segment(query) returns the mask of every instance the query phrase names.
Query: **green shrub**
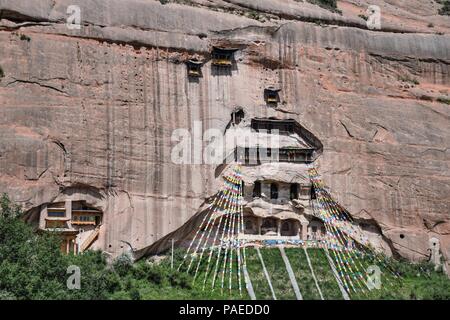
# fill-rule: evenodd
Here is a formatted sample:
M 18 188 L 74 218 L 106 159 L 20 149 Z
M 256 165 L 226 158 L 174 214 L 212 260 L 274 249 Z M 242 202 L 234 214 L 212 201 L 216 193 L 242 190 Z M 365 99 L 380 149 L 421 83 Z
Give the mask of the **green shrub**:
M 176 271 L 171 271 L 168 276 L 171 286 L 186 289 L 191 289 L 192 285 L 190 277 L 185 273 L 180 273 Z
M 22 212 L 19 207 L 11 203 L 7 196 L 3 195 L 1 199 L 0 224 L 0 270 L 0 290 L 19 299 L 105 299 L 115 290 L 119 288 L 118 276 L 113 271 L 107 268 L 106 260 L 100 252 L 91 251 L 78 255 L 63 255 L 60 249 L 60 239 L 57 235 L 49 233 L 35 233 L 32 227 L 21 220 Z M 68 277 L 67 268 L 71 265 L 79 266 L 81 273 L 81 290 L 68 290 L 66 283 Z
M 16 300 L 17 298 L 11 293 L 7 291 L 0 290 L 0 301 L 3 300 Z
M 29 42 L 31 39 L 31 38 L 24 34 L 20 34 L 20 40 L 27 41 Z
M 162 285 L 167 283 L 168 278 L 167 269 L 161 267 L 156 265 L 148 269 L 147 279 L 151 282 L 157 285 Z
M 399 79 L 399 80 L 403 82 L 407 82 L 417 85 L 421 84 L 420 83 L 418 79 L 409 77 L 408 75 L 404 76 L 400 76 Z
M 368 20 L 368 17 L 367 16 L 363 14 L 360 14 L 357 16 L 366 21 Z
M 438 102 L 450 105 L 450 98 L 446 97 L 438 97 L 437 100 Z
M 106 257 L 102 252 L 89 250 L 81 254 L 75 255 L 63 255 L 65 259 L 65 269 L 67 265 L 75 265 L 79 267 L 81 272 L 81 290 L 67 290 L 68 292 L 66 299 L 107 299 L 115 292 L 121 290 L 123 284 L 123 280 L 115 270 L 108 265 Z
M 450 15 L 450 0 L 441 0 L 437 2 L 443 5 L 442 8 L 439 9 L 439 14 L 442 15 Z
M 263 22 L 265 20 L 263 14 L 262 16 L 259 12 L 255 11 L 251 11 L 249 12 L 248 12 L 246 16 L 251 19 L 252 19 Z
M 141 296 L 139 290 L 136 288 L 131 288 L 129 295 L 130 295 L 131 300 L 141 300 Z
M 11 201 L 6 193 L 3 193 L 1 197 L 0 198 L 0 217 L 5 218 L 12 218 L 12 219 L 16 218 L 20 218 L 23 214 L 21 208 L 16 204 L 15 204 Z
M 319 6 L 326 9 L 330 10 L 330 11 L 342 14 L 341 9 L 340 11 L 337 7 L 337 0 L 306 0 L 311 3 Z
M 133 263 L 127 255 L 118 256 L 109 266 L 105 254 L 98 251 L 89 251 L 76 255 L 61 254 L 59 237 L 50 233 L 37 233 L 21 219 L 22 212 L 18 206 L 13 204 L 5 194 L 0 199 L 0 300 L 17 299 L 129 299 L 133 300 L 154 299 L 248 299 L 244 284 L 242 298 L 235 289 L 231 294 L 227 291 L 204 289 L 205 264 L 199 264 L 197 279 L 194 283 L 192 273 L 186 273 L 186 261 L 178 272 L 177 268 L 184 261 L 185 249 L 177 249 L 174 253 L 174 268 L 171 268 L 170 255 L 152 263 L 143 260 Z M 381 299 L 450 299 L 450 282 L 442 272 L 435 272 L 433 266 L 427 263 L 415 264 L 388 259 L 387 262 L 401 278 L 390 291 L 384 290 L 360 298 Z M 279 298 L 284 299 L 295 297 L 278 249 L 260 249 L 263 256 Z M 337 298 L 341 296 L 323 250 L 317 249 L 307 249 L 324 294 L 328 298 Z M 302 252 L 295 249 L 287 249 L 286 253 L 290 257 L 292 265 L 307 298 L 318 298 L 314 282 L 308 273 L 309 269 Z M 258 258 L 254 249 L 247 249 L 247 266 L 254 286 L 258 291 L 259 297 L 271 299 L 271 295 Z M 67 267 L 72 265 L 79 266 L 81 274 L 81 288 L 77 290 L 67 290 Z M 370 257 L 364 256 L 365 264 L 373 263 Z M 206 279 L 211 281 L 212 275 Z
M 131 269 L 133 265 L 133 263 L 130 257 L 126 254 L 122 254 L 115 259 L 113 263 L 113 267 L 116 272 L 121 276 L 126 276 L 129 272 Z

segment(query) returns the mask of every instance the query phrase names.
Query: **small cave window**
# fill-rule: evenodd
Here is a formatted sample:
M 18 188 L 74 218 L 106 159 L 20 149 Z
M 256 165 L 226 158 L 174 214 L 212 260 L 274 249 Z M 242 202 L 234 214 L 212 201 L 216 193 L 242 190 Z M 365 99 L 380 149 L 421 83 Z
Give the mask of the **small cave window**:
M 403 239 L 405 238 L 405 235 L 404 234 L 400 234 L 400 238 Z
M 288 219 L 290 220 L 283 221 L 281 225 L 281 236 L 294 236 L 298 234 L 298 225 L 296 221 L 294 220 Z
M 78 201 L 80 202 L 74 201 L 76 202 L 72 202 L 72 217 L 71 221 L 72 225 L 78 225 L 76 226 L 86 225 L 90 225 L 97 226 L 101 224 L 103 215 L 102 211 L 90 206 L 83 201 Z
M 244 154 L 244 158 L 245 164 L 251 163 L 250 162 L 250 153 L 249 148 L 245 148 Z
M 48 217 L 56 217 L 54 218 L 61 217 L 65 217 L 66 215 L 66 211 L 63 209 L 60 210 L 56 209 L 48 209 Z
M 322 221 L 321 221 L 317 219 L 313 219 L 310 223 L 308 228 L 309 230 L 309 239 L 314 240 L 319 240 L 326 235 L 326 229 Z
M 287 132 L 290 134 L 294 133 L 294 125 L 292 124 L 288 124 L 287 127 Z
M 298 193 L 298 197 L 307 200 L 311 199 L 311 186 L 309 185 L 299 185 L 298 188 L 299 189 Z
M 197 60 L 190 60 L 186 62 L 188 76 L 191 77 L 197 78 L 202 76 L 201 68 L 203 63 Z
M 291 200 L 300 198 L 299 197 L 299 185 L 296 183 L 294 183 L 290 185 L 290 198 Z
M 234 53 L 237 49 L 233 49 L 223 48 L 214 47 L 212 53 L 212 63 L 214 66 L 225 67 L 229 67 L 232 65 Z
M 213 55 L 213 63 L 214 65 L 225 66 L 231 65 L 231 54 L 220 54 L 218 53 Z
M 256 223 L 253 218 L 249 217 L 245 217 L 244 220 L 245 220 L 244 225 L 245 228 L 244 231 L 245 234 L 252 234 L 254 235 L 258 233 L 258 231 L 256 227 Z
M 278 185 L 276 183 L 272 183 L 270 186 L 271 199 L 278 199 Z
M 261 197 L 261 182 L 259 181 L 255 181 L 254 186 L 253 193 L 253 197 Z
M 245 114 L 243 110 L 241 109 L 239 109 L 231 114 L 231 120 L 234 125 L 238 125 L 244 118 Z
M 317 199 L 317 196 L 314 186 L 311 186 L 310 193 L 311 191 L 311 199 L 313 200 Z
M 66 212 L 65 203 L 63 202 L 59 202 L 55 203 L 52 203 L 47 206 L 47 213 L 48 217 L 52 217 L 57 218 L 64 217 L 66 216 Z
M 275 219 L 271 218 L 265 218 L 262 223 L 261 228 L 261 232 L 263 235 L 269 233 L 269 232 L 273 233 L 277 233 L 277 222 Z
M 264 98 L 267 104 L 268 105 L 272 106 L 276 106 L 280 101 L 279 94 L 280 89 L 276 89 L 272 87 L 271 87 L 264 89 Z
M 277 130 L 276 134 L 281 134 L 286 135 L 295 133 L 295 125 L 293 121 L 288 119 L 287 120 L 265 119 L 251 119 L 251 128 L 259 133 L 261 131 L 269 133 L 269 134 Z

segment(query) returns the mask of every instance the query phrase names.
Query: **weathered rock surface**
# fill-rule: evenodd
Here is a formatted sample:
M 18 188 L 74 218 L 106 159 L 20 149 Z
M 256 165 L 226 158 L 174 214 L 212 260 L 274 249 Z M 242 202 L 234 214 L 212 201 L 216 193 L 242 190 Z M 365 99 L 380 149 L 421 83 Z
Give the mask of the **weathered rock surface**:
M 195 0 L 163 5 L 154 0 L 80 0 L 82 25 L 80 30 L 66 28 L 68 0 L 29 1 L 0 0 L 0 66 L 5 73 L 0 82 L 0 191 L 9 193 L 33 214 L 39 205 L 68 197 L 85 200 L 105 211 L 105 223 L 96 246 L 115 255 L 126 249 L 121 240 L 129 241 L 134 248 L 143 248 L 182 225 L 218 187 L 214 165 L 201 164 L 201 155 L 194 154 L 195 165 L 179 165 L 171 162 L 172 130 L 183 128 L 193 131 L 198 120 L 204 128 L 219 128 L 224 132 L 233 110 L 240 105 L 249 117 L 293 118 L 323 141 L 324 150 L 318 161 L 325 180 L 336 198 L 357 217 L 377 222 L 385 236 L 399 254 L 413 260 L 426 259 L 430 237 L 439 238 L 445 259 L 450 259 L 450 108 L 448 104 L 450 79 L 450 18 L 436 14 L 440 5 L 433 1 L 370 1 L 382 9 L 382 31 L 370 31 L 358 15 L 364 14 L 369 1 L 338 1 L 342 15 L 302 1 Z M 240 49 L 236 54 L 236 65 L 230 73 L 217 73 L 211 68 L 209 50 L 215 44 L 229 44 Z M 203 76 L 198 82 L 188 80 L 184 60 L 194 57 L 204 59 Z M 281 103 L 278 110 L 267 108 L 263 100 L 263 89 L 272 85 L 280 86 Z

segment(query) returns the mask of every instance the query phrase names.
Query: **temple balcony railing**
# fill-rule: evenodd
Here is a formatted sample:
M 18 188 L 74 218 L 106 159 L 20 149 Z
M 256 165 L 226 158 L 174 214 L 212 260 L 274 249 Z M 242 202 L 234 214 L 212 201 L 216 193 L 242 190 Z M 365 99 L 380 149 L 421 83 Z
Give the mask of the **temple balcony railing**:
M 246 165 L 259 165 L 265 163 L 281 162 L 290 163 L 310 163 L 314 161 L 314 149 L 288 148 L 273 149 L 267 148 L 258 148 L 260 147 L 250 148 L 236 147 L 234 153 L 234 161 L 239 162 Z

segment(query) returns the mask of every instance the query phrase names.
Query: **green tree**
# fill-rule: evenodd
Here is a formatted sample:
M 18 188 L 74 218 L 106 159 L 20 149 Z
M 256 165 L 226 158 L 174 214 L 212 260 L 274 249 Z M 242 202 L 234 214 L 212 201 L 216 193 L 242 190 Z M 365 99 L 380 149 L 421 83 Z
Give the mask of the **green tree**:
M 91 251 L 78 255 L 64 255 L 60 250 L 60 238 L 55 234 L 44 232 L 35 232 L 32 227 L 20 219 L 22 212 L 19 207 L 11 202 L 7 195 L 1 195 L 0 204 L 0 299 L 14 298 L 21 299 L 107 299 L 116 290 L 120 289 L 120 278 L 114 270 L 108 267 L 105 257 L 101 252 Z M 68 289 L 66 283 L 68 277 L 67 268 L 71 265 L 79 266 L 81 273 L 81 288 L 73 290 Z

